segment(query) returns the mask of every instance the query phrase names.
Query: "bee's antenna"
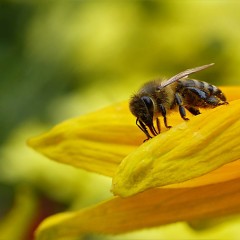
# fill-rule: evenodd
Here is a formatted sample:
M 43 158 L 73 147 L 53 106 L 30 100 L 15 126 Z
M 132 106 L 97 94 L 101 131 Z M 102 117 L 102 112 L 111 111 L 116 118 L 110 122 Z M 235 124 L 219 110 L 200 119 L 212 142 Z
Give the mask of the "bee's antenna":
M 214 63 L 210 63 L 212 64 L 209 64 L 197 67 L 190 69 L 184 70 L 186 71 L 181 72 L 167 80 L 163 82 L 162 83 L 159 87 L 158 89 L 164 88 L 165 87 L 173 83 L 174 82 L 179 80 L 185 77 L 189 77 L 187 76 L 193 73 L 198 72 L 207 68 L 213 65 L 214 65 Z

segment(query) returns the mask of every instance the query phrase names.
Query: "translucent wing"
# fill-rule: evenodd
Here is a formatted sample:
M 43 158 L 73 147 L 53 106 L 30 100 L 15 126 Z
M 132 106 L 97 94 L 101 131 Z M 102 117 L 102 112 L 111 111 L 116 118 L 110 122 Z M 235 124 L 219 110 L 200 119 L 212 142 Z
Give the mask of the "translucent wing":
M 172 83 L 181 79 L 185 77 L 189 77 L 187 76 L 189 75 L 196 72 L 203 70 L 213 65 L 214 65 L 214 63 L 210 63 L 212 64 L 209 64 L 197 67 L 190 69 L 184 70 L 186 71 L 181 72 L 167 80 L 161 83 L 161 86 L 160 84 L 159 89 L 166 87 L 168 85 L 172 84 Z

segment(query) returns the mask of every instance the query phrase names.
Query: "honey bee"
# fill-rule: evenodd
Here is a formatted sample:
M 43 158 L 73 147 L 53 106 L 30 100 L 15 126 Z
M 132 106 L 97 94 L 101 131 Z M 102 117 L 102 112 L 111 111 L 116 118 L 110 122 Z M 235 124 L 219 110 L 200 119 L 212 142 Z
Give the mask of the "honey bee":
M 201 66 L 183 71 L 165 81 L 155 80 L 146 83 L 140 89 L 131 99 L 129 105 L 130 110 L 136 118 L 136 125 L 144 132 L 147 137 L 146 141 L 159 134 L 161 130 L 160 125 L 159 116 L 163 117 L 165 128 L 171 128 L 167 122 L 167 115 L 169 111 L 178 109 L 181 117 L 185 120 L 189 120 L 186 116 L 185 108 L 194 115 L 200 114 L 199 108 L 214 108 L 220 105 L 228 104 L 225 96 L 219 88 L 206 82 L 188 78 L 188 75 L 205 69 L 213 65 L 213 63 Z M 154 125 L 154 120 L 156 123 L 156 129 Z

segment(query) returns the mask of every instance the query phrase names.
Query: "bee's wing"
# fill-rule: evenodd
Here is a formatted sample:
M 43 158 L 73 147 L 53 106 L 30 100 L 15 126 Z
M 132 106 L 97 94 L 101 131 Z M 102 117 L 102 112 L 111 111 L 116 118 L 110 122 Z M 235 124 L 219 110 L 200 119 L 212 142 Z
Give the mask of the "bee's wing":
M 197 67 L 190 69 L 184 70 L 186 71 L 181 72 L 167 80 L 161 83 L 161 86 L 160 84 L 159 89 L 163 88 L 170 84 L 183 78 L 186 77 L 191 74 L 205 69 L 213 65 L 214 65 L 214 63 L 210 63 L 212 64 L 209 64 Z

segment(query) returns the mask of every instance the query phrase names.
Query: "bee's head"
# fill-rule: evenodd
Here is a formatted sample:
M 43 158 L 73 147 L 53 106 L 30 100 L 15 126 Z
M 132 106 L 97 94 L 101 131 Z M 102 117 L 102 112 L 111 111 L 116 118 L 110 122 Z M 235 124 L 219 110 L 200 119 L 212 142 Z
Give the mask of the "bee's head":
M 150 96 L 142 96 L 134 95 L 131 99 L 129 105 L 130 110 L 134 116 L 136 116 L 138 120 L 142 122 L 145 125 L 151 128 L 153 125 L 154 106 L 153 101 Z

